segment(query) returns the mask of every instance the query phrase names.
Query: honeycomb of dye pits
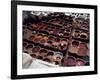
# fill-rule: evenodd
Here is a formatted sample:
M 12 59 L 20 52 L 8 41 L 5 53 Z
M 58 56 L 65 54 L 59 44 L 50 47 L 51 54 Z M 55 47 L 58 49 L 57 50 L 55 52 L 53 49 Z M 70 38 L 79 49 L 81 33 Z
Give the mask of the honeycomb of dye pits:
M 60 35 L 58 36 L 63 36 L 63 33 L 64 35 L 66 37 L 70 34 L 65 33 L 65 34 L 63 32 L 64 30 L 65 29 L 60 29 L 55 27 L 55 25 L 53 28 L 46 26 L 45 28 L 41 27 L 43 28 L 38 30 L 42 30 L 45 29 L 43 30 L 49 33 L 49 34 Z M 48 23 L 48 25 L 49 25 L 49 24 Z
M 33 46 L 33 51 L 30 49 L 29 49 L 26 51 L 30 53 L 31 52 L 35 54 L 31 55 L 35 58 L 42 60 L 46 59 L 45 60 L 45 61 L 50 62 L 54 62 L 55 65 L 59 65 L 60 55 L 58 56 L 55 55 L 56 51 L 61 50 L 59 51 L 66 55 L 67 53 L 67 49 L 68 51 L 68 52 L 77 54 L 77 57 L 82 57 L 82 59 L 88 63 L 89 63 L 89 58 L 86 58 L 87 56 L 89 57 L 89 51 L 88 51 L 89 49 L 85 47 L 80 47 L 80 43 L 81 41 L 79 40 L 84 39 L 88 39 L 88 34 L 89 36 L 88 32 L 89 34 L 88 30 L 86 31 L 85 31 L 81 29 L 86 29 L 88 26 L 89 28 L 89 21 L 80 20 L 78 19 L 79 18 L 75 19 L 76 24 L 74 24 L 74 19 L 70 16 L 65 16 L 62 14 L 61 16 L 59 13 L 55 13 L 53 14 L 52 12 L 52 15 L 48 16 L 49 14 L 47 16 L 48 20 L 43 20 L 47 22 L 42 22 L 42 18 L 41 21 L 33 24 L 25 25 L 28 27 L 24 28 L 23 27 L 24 34 L 24 38 L 28 39 L 29 41 L 33 41 L 32 45 L 33 44 L 34 44 L 40 47 L 40 49 L 38 50 L 37 48 L 35 51 Z M 64 62 L 68 63 L 64 65 L 68 66 L 72 66 L 75 64 L 73 63 L 73 65 L 72 65 L 71 61 L 68 57 L 68 60 L 67 60 L 64 59 Z M 73 58 L 70 59 L 75 60 L 72 62 L 75 62 L 76 60 L 76 56 L 74 56 L 74 54 L 69 56 L 69 54 L 68 54 L 69 58 L 70 56 Z M 47 49 L 49 48 L 50 50 L 51 51 L 47 50 L 47 51 L 45 55 L 43 54 L 46 52 L 41 52 L 40 50 L 43 49 Z M 55 54 L 53 55 L 48 55 L 48 52 L 52 52 Z M 78 61 L 78 64 L 76 65 L 81 64 L 82 66 L 82 62 Z M 67 39 L 67 42 L 66 40 L 62 41 L 64 40 L 62 39 Z M 39 53 L 38 55 L 34 53 Z M 26 31 L 25 33 L 25 29 L 27 29 Z M 27 46 L 26 44 L 25 49 Z M 57 57 L 54 59 L 52 58 Z M 65 58 L 65 56 L 62 57 Z M 72 37 L 74 36 L 75 38 Z M 43 35 L 40 35 L 41 34 Z M 44 36 L 45 35 L 47 36 Z M 74 39 L 76 40 L 73 40 Z M 43 55 L 45 56 L 42 56 Z M 69 62 L 66 62 L 67 61 Z
M 31 36 L 29 37 L 29 40 L 33 41 L 33 42 L 38 43 L 45 45 L 45 43 L 50 42 L 49 40 L 52 40 L 52 45 L 50 45 L 51 47 L 56 48 L 61 50 L 65 50 L 66 46 L 67 46 L 67 41 L 63 40 L 60 41 L 60 38 L 54 37 L 54 36 L 48 36 L 49 35 L 39 34 L 39 33 L 36 35 L 35 36 Z M 61 44 L 59 45 L 59 44 Z M 58 47 L 59 46 L 59 47 Z

